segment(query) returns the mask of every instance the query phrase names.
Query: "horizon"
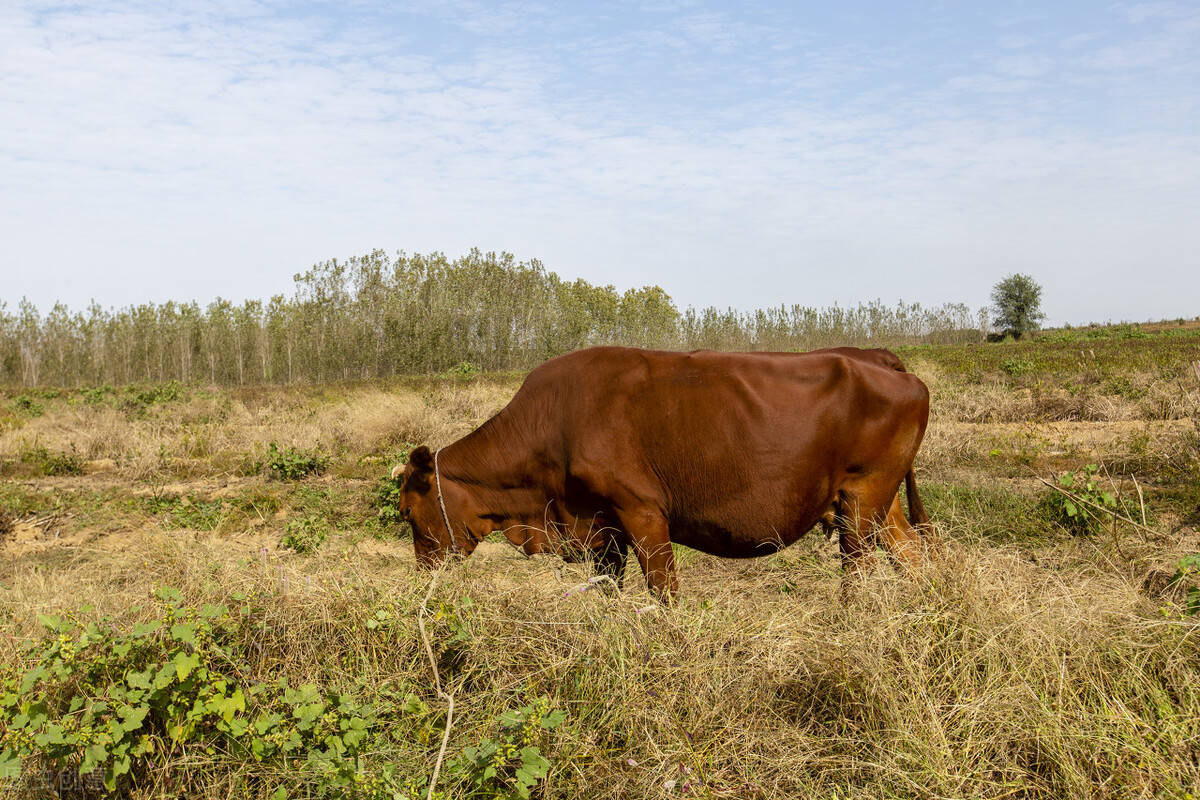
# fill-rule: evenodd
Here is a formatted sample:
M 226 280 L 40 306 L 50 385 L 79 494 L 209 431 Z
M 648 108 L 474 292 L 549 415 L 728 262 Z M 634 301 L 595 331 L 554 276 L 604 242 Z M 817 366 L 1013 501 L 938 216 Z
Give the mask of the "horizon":
M 932 311 L 950 306 L 962 306 L 977 317 L 981 314 L 987 315 L 987 324 L 980 329 L 988 332 L 998 330 L 992 322 L 994 306 L 990 303 L 979 306 L 950 302 L 927 306 L 919 301 L 907 302 L 901 299 L 891 302 L 879 297 L 844 304 L 835 302 L 825 306 L 806 306 L 800 303 L 787 303 L 749 308 L 711 304 L 706 306 L 684 305 L 666 289 L 651 283 L 638 286 L 617 286 L 592 283 L 598 288 L 612 288 L 619 294 L 632 290 L 660 287 L 680 314 L 710 310 L 746 314 L 769 309 L 812 308 L 817 310 L 839 308 L 848 310 L 878 304 L 890 309 L 908 306 Z M 103 312 L 109 315 L 133 310 L 141 306 L 150 305 L 158 308 L 170 303 L 180 306 L 197 305 L 203 312 L 216 303 L 230 302 L 237 307 L 256 301 L 264 306 L 276 296 L 292 302 L 301 295 L 302 275 L 297 273 L 293 276 L 291 290 L 260 297 L 248 297 L 235 300 L 220 295 L 203 302 L 197 299 L 171 298 L 161 301 L 135 301 L 122 305 L 101 305 L 93 299 L 79 306 L 68 305 L 59 299 L 45 307 L 34 304 L 37 312 L 43 321 L 54 308 L 62 304 L 71 315 L 82 314 L 95 304 Z M 1178 316 L 1138 319 L 1112 319 L 1046 324 L 1034 330 L 1048 330 L 1077 328 L 1184 323 L 1200 320 L 1200 315 L 1190 316 Z M 30 301 L 28 297 L 23 297 L 14 305 L 0 297 L 0 313 L 19 314 L 21 301 Z M 575 279 L 559 274 L 547 265 L 543 264 L 548 274 L 558 274 L 559 278 L 569 282 Z M 485 256 L 512 256 L 513 254 L 479 250 Z M 408 256 L 435 256 L 439 253 L 407 253 Z M 450 263 L 455 263 L 456 258 L 443 253 Z M 333 259 L 340 263 L 346 263 L 351 259 Z M 396 251 L 388 256 L 401 255 L 405 251 Z M 526 264 L 538 259 L 515 262 Z
M 383 250 L 461 255 L 473 247 L 538 260 L 564 278 L 620 288 L 660 285 L 680 308 L 852 307 L 862 303 L 988 306 L 991 286 L 1010 273 L 1029 273 L 1042 287 L 1048 326 L 1194 318 L 1200 289 L 1200 147 L 1200 59 L 1200 9 L 1185 3 L 1011 3 L 1001 9 L 859 2 L 833 12 L 815 5 L 664 3 L 567 10 L 519 4 L 417 7 L 119 4 L 64 7 L 23 4 L 0 11 L 0 171 L 0 235 L 7 242 L 4 298 L 10 313 L 25 296 L 44 313 L 57 302 L 82 311 L 92 299 L 107 310 L 145 303 L 262 299 L 292 292 L 291 276 L 321 262 Z

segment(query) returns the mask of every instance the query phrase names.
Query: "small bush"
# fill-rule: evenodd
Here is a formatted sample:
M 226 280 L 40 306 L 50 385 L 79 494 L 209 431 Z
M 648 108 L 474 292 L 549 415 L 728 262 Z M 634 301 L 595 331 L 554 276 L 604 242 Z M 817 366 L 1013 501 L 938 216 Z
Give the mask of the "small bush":
M 566 719 L 566 711 L 551 711 L 549 698 L 543 697 L 530 704 L 503 713 L 500 718 L 497 739 L 484 738 L 477 747 L 466 747 L 462 753 L 447 762 L 447 784 L 459 784 L 464 789 L 463 798 L 528 800 L 535 788 L 547 777 L 551 764 L 543 753 L 552 732 Z
M 399 481 L 392 479 L 389 474 L 380 478 L 374 488 L 371 497 L 371 505 L 377 509 L 377 518 L 383 526 L 393 526 L 403 524 L 403 520 L 400 515 L 399 503 L 401 494 Z
M 21 455 L 22 462 L 33 466 L 44 475 L 51 476 L 77 475 L 83 472 L 84 461 L 75 451 L 73 446 L 71 452 L 53 452 L 42 446 L 36 445 L 23 451 Z
M 101 386 L 93 387 L 82 387 L 78 391 L 80 397 L 87 405 L 100 405 L 105 403 L 116 391 L 111 384 L 106 383 Z
M 1001 370 L 1010 377 L 1016 377 L 1031 372 L 1034 368 L 1034 364 L 1027 359 L 1017 358 L 1006 358 L 1001 363 Z
M 1052 520 L 1074 534 L 1087 535 L 1095 532 L 1101 522 L 1109 520 L 1119 510 L 1116 495 L 1102 487 L 1098 479 L 1099 467 L 1095 464 L 1088 464 L 1078 472 L 1065 472 L 1057 478 L 1058 485 L 1063 491 L 1052 490 L 1043 500 Z
M 191 496 L 186 496 L 179 499 L 170 512 L 170 517 L 174 527 L 205 531 L 213 530 L 220 524 L 225 512 L 223 501 L 219 499 L 208 501 L 199 500 Z
M 471 362 L 463 361 L 452 367 L 444 373 L 448 377 L 463 380 L 473 378 L 481 372 L 480 368 Z
M 280 449 L 275 442 L 270 442 L 265 465 L 273 477 L 280 480 L 297 480 L 306 476 L 320 474 L 328 465 L 330 458 L 316 449 L 305 451 L 299 450 L 290 446 Z
M 43 415 L 44 411 L 44 406 L 34 397 L 28 394 L 22 394 L 14 398 L 12 402 L 13 407 L 16 411 L 24 413 L 31 417 L 38 417 Z
M 287 521 L 284 534 L 280 540 L 280 545 L 302 555 L 312 554 L 328 539 L 329 525 L 320 517 L 313 514 Z
M 1170 580 L 1168 584 L 1185 592 L 1185 604 L 1186 612 L 1191 615 L 1200 615 L 1200 554 L 1193 554 L 1180 559 L 1177 565 L 1177 570 Z
M 224 606 L 183 607 L 179 591 L 165 587 L 155 592 L 161 611 L 154 619 L 122 632 L 110 618 L 84 625 L 72 615 L 39 617 L 46 634 L 40 642 L 29 644 L 29 669 L 0 671 L 0 776 L 19 776 L 23 767 L 43 766 L 99 779 L 109 796 L 128 793 L 129 785 L 187 751 L 287 772 L 300 795 L 336 798 L 394 798 L 401 787 L 391 764 L 371 763 L 372 746 L 386 731 L 373 709 L 349 695 L 332 692 L 311 684 L 292 689 L 287 679 L 253 682 L 254 660 L 249 642 L 256 609 L 243 601 L 232 609 Z M 276 796 L 288 796 L 282 786 Z
M 165 383 L 145 386 L 131 386 L 126 388 L 126 395 L 122 403 L 123 407 L 128 411 L 136 413 L 143 413 L 152 405 L 174 401 L 182 398 L 184 394 L 183 386 L 178 380 L 172 380 Z

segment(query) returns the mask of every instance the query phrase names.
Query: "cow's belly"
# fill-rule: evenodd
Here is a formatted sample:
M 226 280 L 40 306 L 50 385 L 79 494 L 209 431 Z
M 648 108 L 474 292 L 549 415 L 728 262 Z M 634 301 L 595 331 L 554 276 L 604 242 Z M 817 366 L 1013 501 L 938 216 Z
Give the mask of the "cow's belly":
M 812 518 L 796 519 L 780 525 L 750 526 L 739 524 L 726 525 L 711 521 L 693 520 L 681 520 L 670 524 L 670 535 L 672 541 L 712 555 L 734 558 L 749 558 L 772 554 L 792 544 L 813 527 L 819 520 L 819 515 Z

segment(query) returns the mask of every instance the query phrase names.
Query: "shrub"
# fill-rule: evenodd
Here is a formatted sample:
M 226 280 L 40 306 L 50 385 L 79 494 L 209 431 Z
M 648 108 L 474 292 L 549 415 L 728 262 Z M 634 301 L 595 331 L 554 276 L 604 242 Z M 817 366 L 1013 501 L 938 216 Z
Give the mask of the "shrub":
M 399 503 L 400 499 L 400 481 L 392 479 L 389 474 L 380 478 L 373 489 L 371 497 L 371 505 L 377 509 L 377 518 L 383 526 L 393 526 L 403 524 L 403 520 L 400 515 Z
M 105 403 L 108 398 L 115 394 L 115 388 L 110 384 L 106 383 L 101 386 L 91 387 L 83 387 L 78 390 L 79 395 L 87 405 L 99 405 Z
M 41 416 L 44 412 L 44 406 L 32 396 L 28 394 L 21 394 L 14 398 L 12 402 L 14 409 L 33 417 Z
M 516 798 L 529 799 L 533 790 L 548 774 L 551 763 L 542 752 L 552 731 L 564 721 L 567 715 L 563 710 L 551 711 L 549 698 L 541 697 L 533 703 L 506 712 L 500 716 L 498 738 L 484 738 L 477 747 L 466 747 L 461 754 L 447 761 L 447 784 L 458 783 L 465 788 L 462 797 L 512 800 Z
M 1026 359 L 1016 358 L 1006 358 L 1001 364 L 1001 368 L 1003 372 L 1011 377 L 1017 377 L 1033 370 L 1034 366 L 1032 362 Z
M 224 504 L 220 498 L 209 501 L 199 500 L 192 496 L 186 496 L 178 499 L 171 509 L 170 514 L 171 521 L 175 527 L 206 531 L 216 529 L 224 515 Z
M 476 365 L 467 361 L 461 361 L 445 373 L 449 377 L 464 380 L 472 378 L 481 372 L 480 368 Z
M 330 459 L 317 449 L 302 451 L 290 446 L 280 449 L 275 442 L 270 442 L 265 464 L 272 476 L 280 480 L 296 480 L 311 474 L 320 474 L 327 466 Z
M 1109 519 L 1118 511 L 1118 502 L 1115 494 L 1101 487 L 1098 477 L 1099 467 L 1095 464 L 1088 464 L 1078 472 L 1067 471 L 1058 477 L 1057 482 L 1061 491 L 1052 490 L 1044 500 L 1051 519 L 1069 531 L 1078 535 L 1085 535 L 1095 532 L 1100 523 Z
M 280 540 L 280 545 L 297 553 L 304 555 L 314 553 L 328 538 L 329 525 L 321 518 L 314 514 L 287 521 L 284 534 Z
M 1185 592 L 1185 604 L 1186 612 L 1191 615 L 1200 615 L 1200 554 L 1193 554 L 1180 559 L 1177 565 L 1177 570 L 1170 580 L 1168 584 Z
M 161 384 L 153 384 L 145 386 L 131 386 L 126 388 L 126 396 L 122 404 L 127 411 L 138 413 L 143 413 L 154 404 L 170 402 L 182 398 L 184 393 L 182 384 L 176 380 L 171 380 Z
M 22 462 L 33 466 L 44 475 L 50 476 L 73 475 L 82 474 L 84 464 L 83 460 L 75 451 L 73 446 L 71 452 L 53 452 L 39 444 L 24 450 L 21 455 Z
M 342 798 L 391 798 L 400 790 L 391 765 L 368 765 L 373 742 L 384 731 L 373 709 L 349 696 L 309 684 L 293 689 L 285 677 L 268 683 L 249 680 L 254 664 L 248 640 L 255 612 L 252 605 L 183 607 L 179 591 L 165 587 L 154 593 L 161 610 L 155 618 L 123 632 L 108 618 L 84 626 L 71 615 L 38 617 L 47 635 L 30 646 L 30 668 L 0 675 L 0 776 L 19 776 L 23 762 L 33 762 L 85 776 L 99 775 L 107 792 L 113 794 L 170 756 L 187 750 L 284 770 L 313 789 L 316 796 Z

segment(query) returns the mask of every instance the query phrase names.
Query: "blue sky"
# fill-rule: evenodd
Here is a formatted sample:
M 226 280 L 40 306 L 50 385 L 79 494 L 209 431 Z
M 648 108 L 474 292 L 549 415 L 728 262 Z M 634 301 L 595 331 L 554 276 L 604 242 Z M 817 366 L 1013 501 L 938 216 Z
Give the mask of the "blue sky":
M 618 286 L 659 283 L 682 305 L 852 304 L 869 300 L 985 305 L 991 284 L 1010 271 L 1029 272 L 1042 283 L 1052 323 L 1200 315 L 1200 2 L 663 3 L 169 3 L 4 4 L 0 9 L 0 300 L 120 305 L 148 300 L 263 297 L 291 290 L 291 276 L 316 261 L 383 249 L 459 254 L 474 246 L 540 259 L 560 274 Z

